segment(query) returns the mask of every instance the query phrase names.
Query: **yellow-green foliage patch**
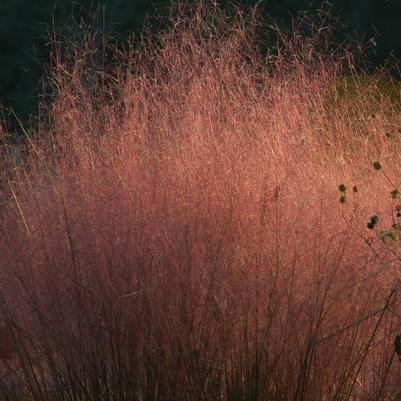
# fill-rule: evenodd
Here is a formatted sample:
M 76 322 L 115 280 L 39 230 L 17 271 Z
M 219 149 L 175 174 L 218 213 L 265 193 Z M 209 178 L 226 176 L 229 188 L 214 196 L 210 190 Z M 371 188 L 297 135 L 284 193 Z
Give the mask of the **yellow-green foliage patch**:
M 401 103 L 400 93 L 401 87 L 401 83 L 395 79 L 387 75 L 373 74 L 347 74 L 330 86 L 327 95 L 327 99 L 329 103 L 346 102 L 358 101 L 358 98 L 363 97 L 371 97 L 372 104 L 383 101 L 388 101 L 395 107 L 400 107 Z

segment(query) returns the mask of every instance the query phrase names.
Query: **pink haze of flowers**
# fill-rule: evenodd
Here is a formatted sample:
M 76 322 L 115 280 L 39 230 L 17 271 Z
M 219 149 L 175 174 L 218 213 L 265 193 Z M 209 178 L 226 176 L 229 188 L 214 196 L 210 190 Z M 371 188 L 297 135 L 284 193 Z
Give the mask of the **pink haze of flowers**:
M 398 141 L 383 134 L 399 130 L 400 110 L 377 91 L 360 86 L 357 96 L 341 98 L 334 88 L 343 74 L 354 74 L 351 54 L 344 49 L 331 53 L 322 48 L 324 30 L 319 28 L 311 39 L 278 36 L 277 49 L 266 57 L 254 46 L 258 23 L 256 15 L 228 17 L 216 8 L 197 8 L 186 14 L 178 13 L 169 30 L 154 37 L 149 33 L 123 51 L 115 49 L 109 66 L 100 72 L 94 69 L 91 38 L 64 57 L 55 51 L 51 73 L 51 93 L 37 128 L 26 130 L 23 163 L 15 164 L 3 125 L 0 227 L 0 318 L 1 398 L 7 400 L 81 400 L 228 401 L 397 400 L 400 396 L 400 364 L 394 354 L 393 339 L 401 331 L 399 311 L 399 263 L 390 249 L 365 227 L 369 216 L 378 212 L 385 223 L 392 206 L 383 175 L 372 173 L 371 160 L 381 160 L 389 176 L 396 179 L 401 159 Z M 346 204 L 339 203 L 338 184 L 346 184 Z

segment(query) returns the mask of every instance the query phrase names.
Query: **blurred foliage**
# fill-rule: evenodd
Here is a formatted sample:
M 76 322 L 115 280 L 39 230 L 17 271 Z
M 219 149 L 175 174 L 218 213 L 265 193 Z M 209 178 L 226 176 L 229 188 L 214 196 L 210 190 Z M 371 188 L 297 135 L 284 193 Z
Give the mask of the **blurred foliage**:
M 331 88 L 329 88 L 327 96 L 327 104 L 330 109 L 334 106 L 338 106 L 339 102 L 344 102 L 345 98 L 351 104 L 359 98 L 363 96 L 370 96 L 372 106 L 378 104 L 383 100 L 387 100 L 393 107 L 397 109 L 401 108 L 401 100 L 400 96 L 401 92 L 401 83 L 390 76 L 379 74 L 348 74 L 337 80 Z
M 13 108 L 22 119 L 26 121 L 29 115 L 36 113 L 38 105 L 39 82 L 49 57 L 51 32 L 58 32 L 61 27 L 68 25 L 72 18 L 80 18 L 104 9 L 108 31 L 122 39 L 126 38 L 131 32 L 140 31 L 147 14 L 151 15 L 155 13 L 167 15 L 171 1 L 164 0 L 50 0 L 0 0 L 0 104 Z M 338 16 L 341 23 L 349 27 L 348 34 L 353 31 L 366 41 L 375 35 L 376 41 L 371 41 L 373 51 L 371 59 L 374 64 L 381 63 L 392 53 L 396 56 L 401 55 L 401 1 L 395 0 L 333 0 L 333 13 Z M 271 0 L 260 2 L 259 8 L 262 14 L 275 21 L 278 26 L 285 29 L 291 26 L 291 15 L 295 15 L 301 9 L 315 10 L 322 6 L 323 0 Z M 255 0 L 237 1 L 245 7 L 255 4 Z M 232 2 L 226 1 L 217 1 L 223 7 L 229 7 Z
M 399 113 L 401 109 L 401 82 L 386 73 L 379 71 L 373 74 L 359 73 L 350 73 L 342 76 L 324 88 L 311 110 L 310 117 L 313 138 L 319 143 L 342 164 L 346 160 L 352 160 L 357 148 L 364 149 L 377 149 L 383 142 L 398 141 L 399 132 L 392 129 L 392 124 L 399 119 Z M 345 130 L 351 133 L 354 141 L 344 142 L 344 137 L 340 134 Z

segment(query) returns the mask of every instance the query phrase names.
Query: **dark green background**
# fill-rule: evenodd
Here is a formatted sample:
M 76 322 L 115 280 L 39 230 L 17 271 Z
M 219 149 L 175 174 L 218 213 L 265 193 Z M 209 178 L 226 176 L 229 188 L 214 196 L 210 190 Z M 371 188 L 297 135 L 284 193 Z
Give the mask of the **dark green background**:
M 77 18 L 105 7 L 108 30 L 123 39 L 132 31 L 140 31 L 142 24 L 147 13 L 152 14 L 156 8 L 161 14 L 166 13 L 170 2 L 166 0 L 101 0 L 97 1 L 45 0 L 0 0 L 0 104 L 13 109 L 25 122 L 30 114 L 35 114 L 38 105 L 39 81 L 44 71 L 43 67 L 49 58 L 49 33 L 52 29 L 53 18 L 57 30 L 62 26 L 68 26 L 73 15 Z M 333 12 L 347 28 L 343 31 L 366 41 L 374 37 L 377 45 L 369 56 L 370 62 L 376 65 L 382 64 L 385 60 L 394 56 L 398 59 L 401 55 L 401 0 L 333 0 Z M 289 26 L 290 16 L 303 9 L 315 10 L 323 4 L 321 0 L 264 0 L 260 6 L 264 14 L 274 18 L 283 26 Z M 241 1 L 244 6 L 252 4 L 253 0 Z

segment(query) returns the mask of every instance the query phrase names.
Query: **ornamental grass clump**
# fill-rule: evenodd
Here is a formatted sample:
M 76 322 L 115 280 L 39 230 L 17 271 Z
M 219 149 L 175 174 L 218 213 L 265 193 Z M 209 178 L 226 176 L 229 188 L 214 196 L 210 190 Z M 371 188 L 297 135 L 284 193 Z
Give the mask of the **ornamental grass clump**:
M 395 131 L 400 116 L 395 108 L 390 114 L 379 107 L 373 119 L 363 123 L 375 137 L 374 145 L 353 134 L 350 114 L 320 113 L 328 88 L 349 67 L 349 58 L 318 46 L 325 30 L 318 26 L 310 38 L 277 36 L 277 46 L 266 56 L 256 45 L 260 26 L 256 14 L 225 13 L 216 6 L 181 9 L 160 34 L 147 33 L 123 50 L 108 48 L 108 64 L 103 68 L 96 64 L 97 50 L 88 42 L 54 55 L 45 106 L 38 127 L 24 130 L 23 164 L 5 167 L 1 172 L 0 247 L 0 326 L 7 329 L 11 359 L 1 359 L 0 393 L 3 400 L 233 401 L 396 400 L 399 396 L 400 363 L 395 356 L 395 340 L 401 331 L 399 315 L 399 265 L 386 245 L 372 242 L 366 224 L 367 213 L 378 215 L 380 225 L 388 216 L 381 214 L 393 200 L 376 188 L 385 182 L 381 175 L 372 180 L 370 160 L 391 161 L 395 171 L 401 160 L 399 146 L 381 133 Z M 371 98 L 362 96 L 353 100 L 360 108 Z M 338 203 L 338 189 L 346 201 Z M 342 157 L 352 149 L 352 158 Z

